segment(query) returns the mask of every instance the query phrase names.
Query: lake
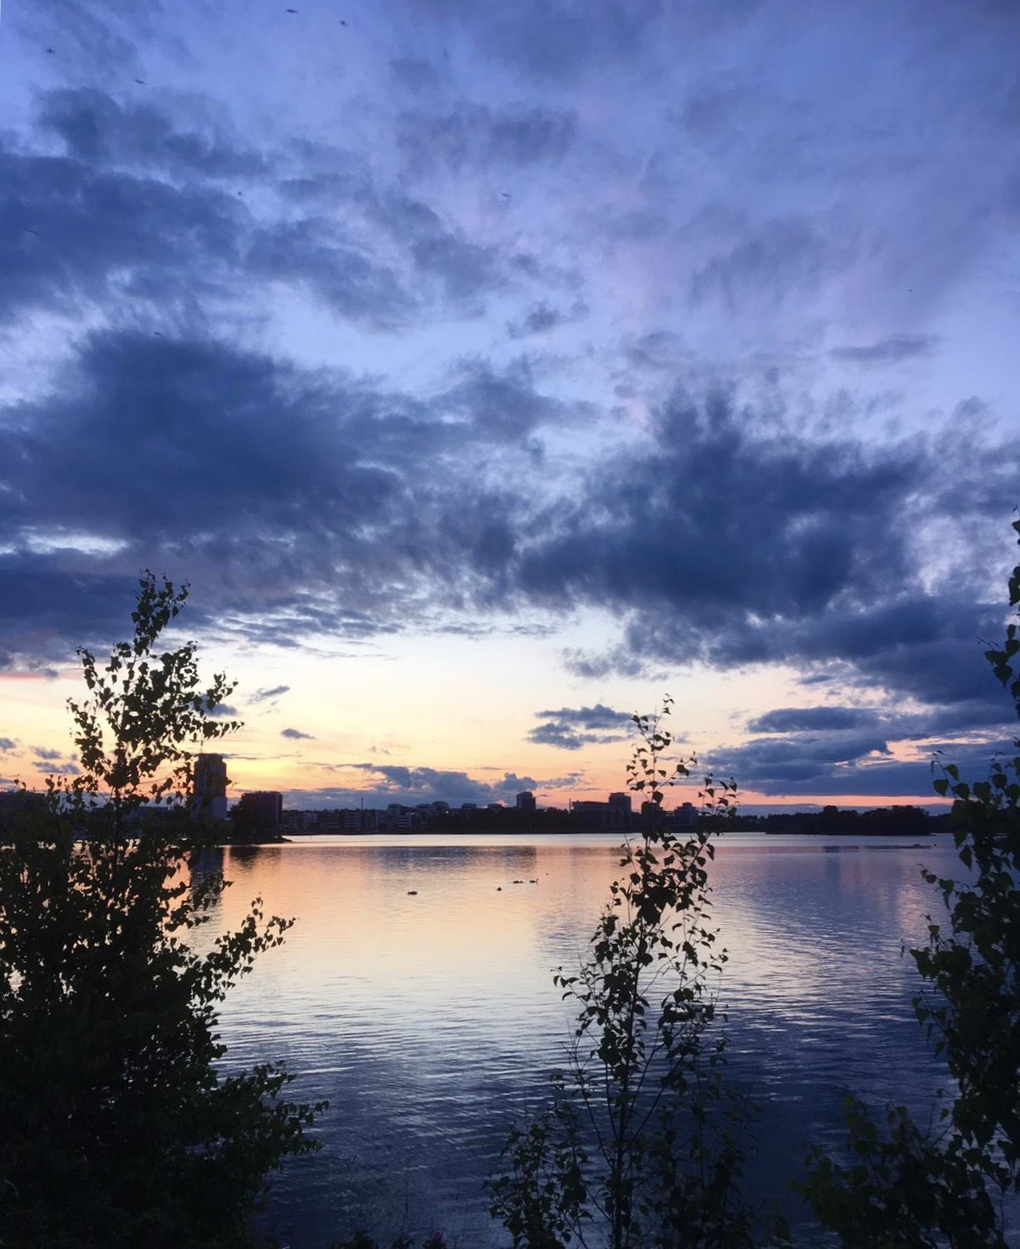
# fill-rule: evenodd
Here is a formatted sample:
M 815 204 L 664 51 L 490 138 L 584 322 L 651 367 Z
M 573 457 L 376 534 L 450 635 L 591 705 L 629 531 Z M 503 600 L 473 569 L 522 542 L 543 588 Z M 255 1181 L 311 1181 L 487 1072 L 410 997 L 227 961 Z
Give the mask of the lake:
M 267 912 L 298 918 L 283 947 L 265 955 L 226 1001 L 221 1019 L 231 1067 L 282 1059 L 297 1076 L 291 1097 L 332 1102 L 316 1128 L 323 1152 L 293 1162 L 274 1180 L 266 1221 L 292 1249 L 318 1249 L 356 1226 L 391 1237 L 404 1228 L 419 1235 L 436 1226 L 461 1247 L 507 1245 L 510 1239 L 488 1220 L 482 1185 L 514 1120 L 544 1104 L 547 1071 L 561 1064 L 571 1016 L 550 979 L 555 967 L 574 968 L 618 870 L 618 839 L 610 836 L 439 836 L 306 838 L 289 844 L 222 850 L 223 870 L 234 883 L 221 903 L 222 924 L 236 926 L 254 895 L 262 895 Z M 939 913 L 942 901 L 919 877 L 919 864 L 952 875 L 957 862 L 950 839 L 939 837 L 921 847 L 886 838 L 829 838 L 727 834 L 712 869 L 714 916 L 729 955 L 720 997 L 729 1009 L 730 1080 L 762 1104 L 756 1135 L 768 1145 L 749 1172 L 755 1192 L 775 1194 L 797 1215 L 785 1185 L 803 1163 L 808 1141 L 838 1147 L 843 1093 L 850 1088 L 876 1105 L 893 1098 L 924 1112 L 940 1079 L 909 1001 L 920 982 L 901 945 L 924 940 L 926 912 Z

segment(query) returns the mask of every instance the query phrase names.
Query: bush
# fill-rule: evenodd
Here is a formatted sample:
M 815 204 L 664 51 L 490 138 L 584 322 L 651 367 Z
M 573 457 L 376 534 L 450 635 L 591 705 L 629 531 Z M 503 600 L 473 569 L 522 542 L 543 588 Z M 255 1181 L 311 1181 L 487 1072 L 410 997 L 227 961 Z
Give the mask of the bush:
M 305 1133 L 320 1107 L 291 1103 L 281 1095 L 292 1076 L 270 1063 L 233 1076 L 221 1072 L 225 1049 L 216 1032 L 218 1004 L 259 955 L 279 943 L 291 921 L 264 917 L 257 898 L 239 929 L 217 937 L 205 954 L 196 953 L 191 938 L 209 919 L 226 885 L 220 874 L 192 872 L 211 839 L 200 815 L 187 809 L 195 756 L 202 746 L 237 727 L 211 716 L 231 688 L 220 675 L 205 690 L 199 685 L 194 642 L 159 654 L 156 644 L 187 598 L 187 590 L 147 575 L 141 580 L 132 640 L 115 646 L 105 667 L 88 650 L 79 650 L 87 692 L 84 701 L 70 703 L 81 767 L 77 776 L 50 778 L 43 811 L 23 803 L 4 832 L 0 856 L 0 1240 L 5 1248 L 90 1249 L 237 1246 L 245 1244 L 245 1219 L 281 1159 L 314 1147 Z
M 914 1000 L 915 1010 L 938 1054 L 944 1055 L 953 1090 L 942 1095 L 929 1123 L 919 1127 L 902 1106 L 888 1106 L 884 1134 L 858 1099 L 848 1099 L 848 1144 L 855 1161 L 843 1167 L 817 1149 L 809 1161 L 808 1178 L 799 1186 L 824 1225 L 837 1233 L 844 1249 L 950 1246 L 954 1249 L 1006 1249 L 1008 1203 L 1020 1197 L 1020 833 L 1020 739 L 1014 739 L 1014 756 L 993 760 L 986 780 L 963 782 L 955 764 L 937 765 L 936 792 L 953 797 L 952 829 L 959 860 L 969 879 L 960 881 L 923 871 L 924 879 L 939 890 L 949 921 L 928 919 L 928 944 L 910 951 L 926 987 Z M 1020 716 L 1020 642 L 1017 625 L 1010 623 L 1003 647 L 984 652 L 997 678 L 1008 688 Z M 1010 605 L 1020 611 L 1020 567 L 1016 565 L 1009 582 Z
M 743 1249 L 758 1243 L 785 1243 L 785 1230 L 777 1220 L 761 1220 L 741 1202 L 742 1140 L 753 1108 L 724 1087 L 725 1041 L 714 993 L 726 957 L 710 919 L 709 863 L 714 856 L 713 835 L 734 811 L 735 785 L 705 780 L 701 826 L 685 840 L 675 835 L 661 807 L 666 787 L 689 774 L 694 761 L 665 764 L 673 739 L 660 718 L 634 716 L 640 738 L 629 771 L 629 787 L 646 801 L 641 838 L 625 847 L 623 876 L 611 886 L 611 897 L 590 940 L 589 953 L 576 974 L 558 973 L 554 980 L 579 1010 L 566 1070 L 553 1073 L 551 1106 L 536 1119 L 513 1130 L 502 1154 L 504 1169 L 490 1180 L 491 1212 L 510 1231 L 515 1249 L 559 1249 L 576 1241 L 626 1249 L 676 1249 L 680 1246 Z

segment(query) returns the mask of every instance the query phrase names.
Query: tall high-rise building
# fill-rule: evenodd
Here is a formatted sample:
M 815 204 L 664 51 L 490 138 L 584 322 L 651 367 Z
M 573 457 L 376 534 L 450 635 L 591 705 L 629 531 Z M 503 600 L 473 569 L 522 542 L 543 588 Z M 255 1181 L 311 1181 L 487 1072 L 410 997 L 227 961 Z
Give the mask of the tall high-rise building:
M 223 756 L 216 754 L 202 754 L 195 760 L 191 805 L 193 815 L 202 819 L 223 820 L 227 818 L 227 806 L 226 789 L 228 781 L 226 764 Z
M 533 812 L 536 810 L 536 800 L 532 791 L 524 791 L 516 794 L 516 809 L 520 811 Z

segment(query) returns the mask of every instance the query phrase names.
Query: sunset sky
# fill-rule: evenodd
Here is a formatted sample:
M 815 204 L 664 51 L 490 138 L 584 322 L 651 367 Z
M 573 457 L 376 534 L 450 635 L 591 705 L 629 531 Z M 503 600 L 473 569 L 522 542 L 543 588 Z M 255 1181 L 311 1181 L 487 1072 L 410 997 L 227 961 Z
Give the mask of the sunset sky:
M 748 804 L 931 800 L 929 758 L 937 748 L 975 772 L 1013 733 L 1016 716 L 981 655 L 1003 633 L 1020 478 L 1020 7 L 1011 0 L 544 0 L 176 0 L 7 0 L 0 36 L 0 787 L 74 766 L 65 699 L 80 694 L 74 650 L 124 637 L 141 568 L 191 582 L 182 635 L 198 639 L 205 671 L 226 670 L 238 684 L 228 703 L 246 726 L 227 746 L 235 789 L 281 788 L 290 806 L 510 800 L 524 787 L 555 806 L 623 787 L 631 714 L 674 696 L 674 730 L 707 766 L 736 776 Z

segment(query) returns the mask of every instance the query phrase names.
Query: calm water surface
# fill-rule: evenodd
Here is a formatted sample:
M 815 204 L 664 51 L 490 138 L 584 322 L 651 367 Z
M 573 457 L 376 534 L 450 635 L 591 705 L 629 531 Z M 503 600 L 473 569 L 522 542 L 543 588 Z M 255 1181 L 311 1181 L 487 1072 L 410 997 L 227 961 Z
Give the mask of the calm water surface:
M 482 1188 L 512 1121 L 544 1102 L 546 1072 L 561 1062 L 570 1016 L 550 980 L 553 968 L 575 966 L 618 869 L 617 839 L 609 837 L 424 837 L 314 838 L 280 846 L 224 849 L 223 868 L 234 883 L 222 902 L 223 924 L 237 924 L 253 896 L 262 895 L 268 912 L 298 918 L 283 947 L 264 956 L 224 1005 L 222 1027 L 232 1066 L 281 1058 L 296 1075 L 292 1096 L 332 1102 L 318 1127 L 322 1153 L 293 1162 L 274 1183 L 268 1221 L 293 1249 L 317 1249 L 357 1225 L 382 1233 L 440 1227 L 462 1247 L 505 1244 L 508 1238 L 488 1222 Z M 892 1098 L 925 1110 L 940 1077 L 909 1004 L 918 980 L 900 945 L 924 940 L 925 913 L 942 905 L 918 876 L 920 863 L 950 875 L 957 861 L 948 841 L 915 846 L 882 838 L 832 840 L 740 834 L 727 836 L 713 867 L 715 917 L 730 955 L 720 996 L 729 1007 L 732 1081 L 763 1104 L 756 1135 L 764 1146 L 750 1177 L 756 1191 L 781 1194 L 803 1160 L 806 1140 L 834 1146 L 840 1138 L 840 1102 L 847 1088 L 878 1104 Z

